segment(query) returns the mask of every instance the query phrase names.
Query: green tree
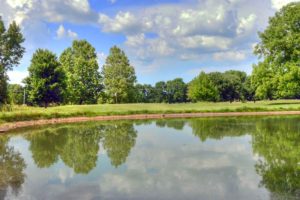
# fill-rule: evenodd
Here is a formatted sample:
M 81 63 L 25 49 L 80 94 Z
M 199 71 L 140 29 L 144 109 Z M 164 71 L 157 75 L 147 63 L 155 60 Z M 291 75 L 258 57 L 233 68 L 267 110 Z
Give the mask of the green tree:
M 151 85 L 147 84 L 136 84 L 135 87 L 135 101 L 141 103 L 141 102 L 146 103 L 151 103 L 155 102 L 155 90 Z
M 9 84 L 8 87 L 8 92 L 10 103 L 20 105 L 23 103 L 24 93 L 24 89 L 21 85 L 17 84 Z
M 104 64 L 102 72 L 104 80 L 105 91 L 110 98 L 114 103 L 121 103 L 132 102 L 133 100 L 134 85 L 136 81 L 136 77 L 134 67 L 131 66 L 129 61 L 127 57 L 124 52 L 124 51 L 115 46 L 110 49 L 110 53 L 106 59 L 105 66 Z
M 29 100 L 31 103 L 47 107 L 51 103 L 61 103 L 63 100 L 63 96 L 66 85 L 65 82 L 65 74 L 58 61 L 56 55 L 48 50 L 38 49 L 33 55 L 29 69 L 29 76 L 26 80 L 28 90 Z
M 12 70 L 14 66 L 18 65 L 20 60 L 24 54 L 25 50 L 21 45 L 24 41 L 24 39 L 19 26 L 14 22 L 12 22 L 9 26 L 8 30 L 6 30 L 2 19 L 0 15 L 0 107 L 2 103 L 7 103 L 8 94 L 7 93 L 7 79 L 8 81 L 7 72 L 8 70 Z
M 219 95 L 218 90 L 211 80 L 210 79 L 208 75 L 203 72 L 201 72 L 198 76 L 191 81 L 188 86 L 188 98 L 193 101 L 195 102 L 198 101 L 218 101 L 219 99 Z
M 176 78 L 176 79 L 169 81 L 167 81 L 166 86 L 166 91 L 168 98 L 168 102 L 171 103 L 177 103 L 175 102 L 181 103 L 186 101 L 187 97 L 186 95 L 187 91 L 187 87 L 186 85 L 181 78 Z
M 101 83 L 101 77 L 99 71 L 98 73 L 99 68 L 97 60 L 97 56 L 95 48 L 91 44 L 85 40 L 74 40 L 71 47 L 66 49 L 61 55 L 59 59 L 66 73 L 67 79 L 67 95 L 66 102 L 74 104 L 96 104 L 99 97 L 103 87 Z
M 275 16 L 269 19 L 269 24 L 265 31 L 259 34 L 261 41 L 256 47 L 254 53 L 260 57 L 263 60 L 253 67 L 252 83 L 255 87 L 257 97 L 262 98 L 276 99 L 277 98 L 294 98 L 299 97 L 299 83 L 300 75 L 299 71 L 300 61 L 300 45 L 299 47 L 300 39 L 300 2 L 291 3 L 284 7 L 275 14 Z
M 159 103 L 166 102 L 167 102 L 168 98 L 167 97 L 167 86 L 165 82 L 163 81 L 161 81 L 156 83 L 154 88 L 155 90 L 155 102 Z

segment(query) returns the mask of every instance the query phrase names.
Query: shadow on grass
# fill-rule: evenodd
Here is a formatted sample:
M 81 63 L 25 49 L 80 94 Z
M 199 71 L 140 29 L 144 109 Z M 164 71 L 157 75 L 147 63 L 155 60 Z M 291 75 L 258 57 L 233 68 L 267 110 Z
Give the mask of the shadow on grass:
M 270 103 L 267 105 L 291 105 L 295 104 L 296 105 L 300 104 L 300 102 L 285 102 L 281 103 Z

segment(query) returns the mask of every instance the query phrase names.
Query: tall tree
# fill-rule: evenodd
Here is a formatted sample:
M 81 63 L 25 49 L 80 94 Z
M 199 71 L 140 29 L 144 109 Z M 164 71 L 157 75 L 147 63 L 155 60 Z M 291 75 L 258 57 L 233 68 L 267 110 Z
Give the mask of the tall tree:
M 168 102 L 170 103 L 174 103 L 179 102 L 177 103 L 185 102 L 187 98 L 186 95 L 187 88 L 186 85 L 181 78 L 176 78 L 176 79 L 169 81 L 167 81 L 166 86 L 166 90 L 168 98 Z
M 103 87 L 101 84 L 101 77 L 99 71 L 98 73 L 99 68 L 97 60 L 97 56 L 95 48 L 91 44 L 85 40 L 74 40 L 71 48 L 67 48 L 60 56 L 60 61 L 66 73 L 67 77 L 67 103 L 78 104 L 93 104 L 97 103 L 97 100 Z
M 58 61 L 56 55 L 48 50 L 38 49 L 33 55 L 29 69 L 29 76 L 26 80 L 28 90 L 29 100 L 32 104 L 34 104 L 47 107 L 50 103 L 61 103 L 63 100 L 63 95 L 65 88 L 65 74 Z
M 193 101 L 195 102 L 198 101 L 218 101 L 219 99 L 219 95 L 217 87 L 215 86 L 211 80 L 208 75 L 203 72 L 200 73 L 200 74 L 189 83 L 188 90 L 188 98 Z
M 267 98 L 271 99 L 278 98 L 300 98 L 300 88 L 299 84 L 300 76 L 300 45 L 299 47 L 300 39 L 300 2 L 291 3 L 281 9 L 280 11 L 276 12 L 275 16 L 269 19 L 269 24 L 265 31 L 258 34 L 261 40 L 255 49 L 255 53 L 263 60 L 253 67 L 252 82 L 256 90 L 256 95 L 260 98 Z
M 136 81 L 136 77 L 134 67 L 131 66 L 129 60 L 125 54 L 123 50 L 115 46 L 110 49 L 110 53 L 106 60 L 105 64 L 103 67 L 102 73 L 104 78 L 105 93 L 111 98 L 114 103 L 119 103 L 132 102 L 133 100 L 134 85 Z
M 0 15 L 0 105 L 7 102 L 8 95 L 7 92 L 7 82 L 8 78 L 7 73 L 8 70 L 12 70 L 14 66 L 18 65 L 20 60 L 24 54 L 25 50 L 21 45 L 24 41 L 24 39 L 19 26 L 14 22 L 12 22 L 9 26 L 8 30 L 6 30 L 2 19 Z

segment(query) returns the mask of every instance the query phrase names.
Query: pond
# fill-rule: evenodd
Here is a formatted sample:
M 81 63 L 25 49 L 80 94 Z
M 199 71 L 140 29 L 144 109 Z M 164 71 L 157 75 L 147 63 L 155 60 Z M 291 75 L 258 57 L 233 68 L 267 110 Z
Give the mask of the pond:
M 261 199 L 273 200 L 288 199 L 300 199 L 300 117 L 276 117 L 208 118 L 138 121 L 91 122 L 87 123 L 56 125 L 24 129 L 0 136 L 0 199 L 48 200 L 69 199 L 91 200 L 102 199 L 150 199 L 233 200 L 244 199 L 248 200 Z

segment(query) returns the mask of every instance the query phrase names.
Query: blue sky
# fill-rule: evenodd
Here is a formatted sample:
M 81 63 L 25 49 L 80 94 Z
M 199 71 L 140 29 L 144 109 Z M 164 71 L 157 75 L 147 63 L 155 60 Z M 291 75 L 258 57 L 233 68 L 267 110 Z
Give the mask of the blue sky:
M 294 0 L 159 0 L 38 0 L 0 0 L 0 13 L 7 26 L 13 19 L 21 26 L 26 40 L 25 44 L 26 52 L 19 66 L 9 73 L 10 81 L 14 83 L 20 83 L 23 78 L 27 76 L 27 68 L 30 64 L 30 60 L 33 53 L 37 48 L 47 48 L 59 55 L 65 48 L 69 47 L 74 39 L 86 39 L 96 48 L 100 67 L 102 66 L 111 46 L 117 45 L 125 51 L 136 70 L 138 82 L 152 84 L 161 80 L 169 80 L 181 76 L 187 83 L 201 71 L 209 72 L 214 71 L 224 71 L 230 69 L 242 70 L 251 73 L 253 63 L 257 63 L 257 57 L 252 55 L 253 48 L 258 41 L 257 32 L 262 31 L 267 26 L 268 18 L 285 5 Z

